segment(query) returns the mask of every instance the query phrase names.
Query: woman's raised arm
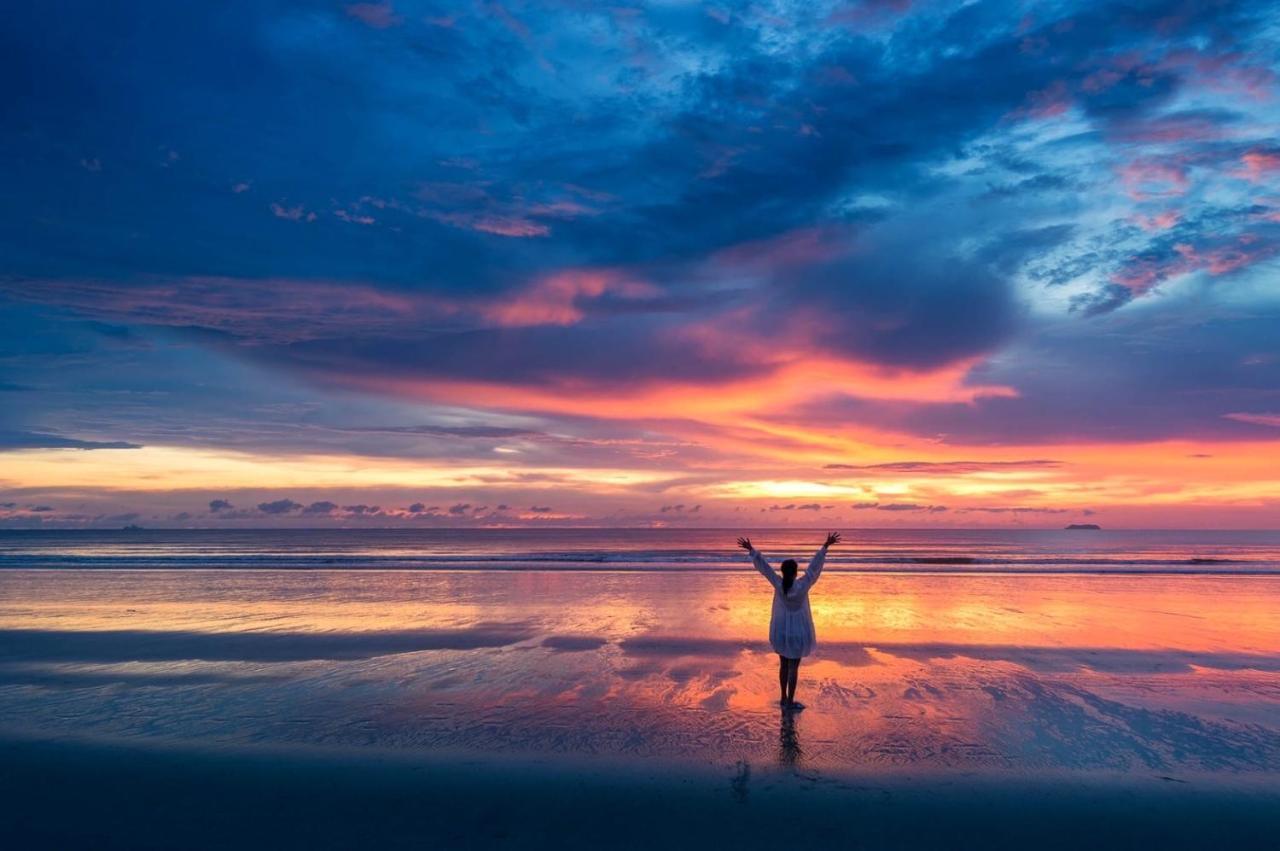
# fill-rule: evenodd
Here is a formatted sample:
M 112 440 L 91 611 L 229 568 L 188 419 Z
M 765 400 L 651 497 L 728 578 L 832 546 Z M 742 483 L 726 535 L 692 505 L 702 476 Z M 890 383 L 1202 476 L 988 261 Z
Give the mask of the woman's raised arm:
M 813 557 L 804 575 L 796 583 L 801 586 L 802 592 L 807 592 L 818 580 L 825 562 L 825 557 L 829 547 L 840 542 L 842 536 L 837 532 L 831 532 L 824 543 Z
M 740 537 L 738 541 L 738 546 L 747 551 L 751 558 L 753 564 L 758 571 L 768 579 L 775 589 L 780 587 L 781 579 L 760 553 L 755 549 L 748 538 Z

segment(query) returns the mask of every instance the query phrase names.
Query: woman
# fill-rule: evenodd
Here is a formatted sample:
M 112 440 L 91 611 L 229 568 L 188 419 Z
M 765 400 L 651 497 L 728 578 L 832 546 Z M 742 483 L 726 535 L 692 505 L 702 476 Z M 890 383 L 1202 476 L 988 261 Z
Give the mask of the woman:
M 749 553 L 756 568 L 768 579 L 775 589 L 770 627 L 770 642 L 779 659 L 780 705 L 785 709 L 799 711 L 805 707 L 794 699 L 801 659 L 812 652 L 816 644 L 814 626 L 807 594 L 820 576 L 828 548 L 840 541 L 840 533 L 832 532 L 812 559 L 804 575 L 797 580 L 798 565 L 792 558 L 782 562 L 780 577 L 746 537 L 740 537 L 737 544 Z

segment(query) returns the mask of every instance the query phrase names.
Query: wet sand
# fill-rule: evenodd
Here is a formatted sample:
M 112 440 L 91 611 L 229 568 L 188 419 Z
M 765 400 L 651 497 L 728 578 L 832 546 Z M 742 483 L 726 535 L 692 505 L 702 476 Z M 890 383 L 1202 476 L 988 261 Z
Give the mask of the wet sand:
M 249 848 L 253 849 L 432 848 L 777 848 L 780 844 L 858 849 L 1149 848 L 1271 848 L 1280 826 L 1280 794 L 1272 784 L 1083 775 L 1031 776 L 904 774 L 825 776 L 737 766 L 730 772 L 554 760 L 484 759 L 360 751 L 170 747 L 4 739 L 0 743 L 5 770 L 0 776 L 0 828 L 10 848 Z
M 780 813 L 795 810 L 794 839 L 857 848 L 1141 847 L 1272 847 L 1280 809 L 1280 580 L 1238 576 L 972 576 L 831 574 L 814 595 L 821 650 L 801 668 L 802 714 L 785 716 L 776 707 L 776 662 L 761 637 L 770 599 L 753 574 L 329 571 L 34 571 L 0 570 L 0 798 L 5 829 L 24 847 L 754 847 L 777 846 Z

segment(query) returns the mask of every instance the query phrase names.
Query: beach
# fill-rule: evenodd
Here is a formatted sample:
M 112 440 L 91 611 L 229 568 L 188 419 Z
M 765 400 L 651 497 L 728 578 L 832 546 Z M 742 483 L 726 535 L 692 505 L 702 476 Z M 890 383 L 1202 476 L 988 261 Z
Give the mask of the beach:
M 5 739 L 0 747 L 7 769 L 0 777 L 0 827 L 15 847 L 102 848 L 639 848 L 775 847 L 784 829 L 790 841 L 841 848 L 1135 848 L 1270 848 L 1280 824 L 1280 799 L 1273 785 L 1086 776 L 1016 776 L 930 774 L 825 776 L 757 769 L 728 772 L 559 760 L 487 760 L 328 750 L 210 749 Z
M 715 542 L 717 535 L 624 536 L 629 548 L 600 534 L 467 541 L 417 539 L 413 549 L 371 535 L 344 550 L 267 538 L 202 557 L 200 537 L 152 537 L 2 541 L 0 578 L 0 738 L 5 756 L 3 825 L 28 847 L 353 847 L 369 836 L 382 846 L 501 847 L 775 845 L 778 812 L 794 809 L 791 836 L 849 847 L 1130 847 L 1139 840 L 1169 847 L 1264 847 L 1280 818 L 1280 583 L 1269 538 L 1225 538 L 1142 549 L 1133 538 L 1008 537 L 978 543 L 935 535 L 866 542 L 835 556 L 812 596 L 820 648 L 800 669 L 801 713 L 781 713 L 776 704 L 776 661 L 766 643 L 769 586 Z M 802 558 L 803 534 L 777 534 L 779 546 Z

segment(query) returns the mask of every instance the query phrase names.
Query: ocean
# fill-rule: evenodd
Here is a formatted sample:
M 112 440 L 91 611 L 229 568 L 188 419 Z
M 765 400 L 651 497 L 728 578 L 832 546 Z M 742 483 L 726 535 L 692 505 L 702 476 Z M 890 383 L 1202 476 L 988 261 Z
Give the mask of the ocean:
M 718 529 L 341 529 L 155 530 L 37 530 L 0 532 L 0 568 L 233 569 L 572 570 L 741 570 L 749 566 L 734 544 L 738 532 Z M 970 573 L 1048 572 L 1069 573 L 1280 573 L 1280 531 L 1169 531 L 869 529 L 848 532 L 844 543 L 828 556 L 828 571 L 895 571 Z M 822 541 L 822 530 L 776 529 L 750 533 L 765 554 L 803 559 Z

